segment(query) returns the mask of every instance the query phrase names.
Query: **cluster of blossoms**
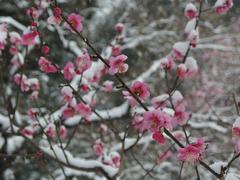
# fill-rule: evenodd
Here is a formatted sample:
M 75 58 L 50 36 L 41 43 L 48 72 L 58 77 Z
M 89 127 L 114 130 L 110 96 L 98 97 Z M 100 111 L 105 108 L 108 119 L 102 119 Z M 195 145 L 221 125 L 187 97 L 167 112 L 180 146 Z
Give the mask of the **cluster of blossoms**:
M 104 145 L 99 138 L 98 140 L 96 140 L 93 146 L 93 148 L 95 152 L 95 153 L 99 158 L 99 159 L 102 163 L 113 167 L 119 169 L 120 167 L 121 161 L 121 157 L 118 153 L 114 151 L 109 153 L 106 153 L 106 150 L 104 149 Z
M 111 46 L 111 56 L 106 60 L 107 66 L 94 71 L 92 76 L 83 76 L 89 72 L 93 66 L 93 58 L 85 48 L 82 54 L 78 55 L 74 61 L 70 60 L 66 62 L 64 67 L 60 67 L 50 60 L 50 47 L 41 41 L 41 55 L 38 59 L 38 63 L 39 69 L 44 73 L 61 75 L 64 80 L 64 85 L 61 89 L 61 93 L 64 102 L 59 119 L 63 118 L 64 122 L 79 114 L 84 121 L 89 122 L 94 111 L 95 102 L 90 90 L 96 87 L 105 92 L 111 92 L 113 89 L 113 82 L 108 80 L 104 81 L 100 87 L 99 83 L 104 75 L 116 75 L 126 73 L 129 67 L 126 61 L 128 57 L 122 53 L 122 44 L 124 40 L 124 26 L 121 22 L 115 25 L 116 36 Z M 142 113 L 134 113 L 132 121 L 132 125 L 141 133 L 150 132 L 154 140 L 160 144 L 164 144 L 166 140 L 164 136 L 165 130 L 171 132 L 178 141 L 188 141 L 183 133 L 175 130 L 180 126 L 185 126 L 191 117 L 191 115 L 187 110 L 187 104 L 181 92 L 175 89 L 168 89 L 167 92 L 155 97 L 151 98 L 149 110 Z M 16 32 L 8 32 L 7 24 L 0 24 L 0 52 L 4 50 L 9 38 L 10 46 L 9 51 L 12 56 L 11 62 L 13 66 L 14 73 L 13 80 L 22 92 L 31 92 L 31 98 L 37 101 L 40 88 L 40 84 L 38 78 L 30 78 L 25 73 L 15 73 L 26 64 L 20 52 L 26 47 L 30 47 L 36 45 L 39 39 L 43 37 L 38 28 L 39 24 L 38 19 L 43 11 L 47 4 L 43 4 L 40 8 L 32 7 L 27 9 L 26 13 L 32 20 L 31 27 L 21 35 Z M 194 4 L 189 3 L 183 12 L 188 20 L 184 32 L 184 41 L 180 41 L 175 43 L 171 52 L 165 57 L 161 59 L 160 68 L 165 71 L 166 75 L 171 71 L 175 72 L 177 79 L 182 81 L 195 76 L 198 72 L 198 68 L 197 61 L 192 57 L 188 57 L 189 50 L 197 46 L 199 38 L 199 31 L 197 26 L 200 14 Z M 28 115 L 32 121 L 28 126 L 20 129 L 20 133 L 26 137 L 33 138 L 35 132 L 41 127 L 45 137 L 52 139 L 59 137 L 63 139 L 67 138 L 68 132 L 65 126 L 61 124 L 59 126 L 51 122 L 42 127 L 38 121 L 39 111 L 31 107 L 28 111 Z M 65 19 L 59 7 L 53 7 L 53 16 L 49 16 L 47 22 L 53 25 L 60 26 L 64 21 L 64 27 L 74 34 L 82 32 L 83 28 L 83 17 L 76 13 L 72 13 Z M 123 96 L 132 108 L 137 108 L 139 102 L 144 103 L 150 98 L 150 89 L 146 82 L 134 81 L 128 89 L 122 91 Z M 178 150 L 178 159 L 182 161 L 195 164 L 203 159 L 206 147 L 204 140 L 200 138 L 194 143 L 186 145 Z M 101 140 L 97 140 L 94 145 L 93 148 L 100 161 L 104 164 L 120 169 L 121 156 L 116 152 L 105 153 L 107 152 Z M 235 146 L 235 151 L 240 153 L 240 121 L 238 118 L 232 127 L 232 141 Z M 215 11 L 220 14 L 227 12 L 233 5 L 232 0 L 218 0 L 215 4 Z M 68 83 L 76 77 L 81 77 L 81 81 L 78 89 L 73 87 Z M 159 162 L 171 156 L 171 151 L 168 151 L 159 157 Z M 89 95 L 79 100 L 75 95 L 80 91 Z

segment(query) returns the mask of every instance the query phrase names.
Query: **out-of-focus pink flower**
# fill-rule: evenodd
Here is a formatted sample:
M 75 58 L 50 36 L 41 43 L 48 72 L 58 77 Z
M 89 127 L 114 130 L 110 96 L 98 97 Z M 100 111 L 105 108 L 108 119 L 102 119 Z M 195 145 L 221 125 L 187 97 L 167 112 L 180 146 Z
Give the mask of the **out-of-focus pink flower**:
M 182 142 L 186 141 L 186 138 L 184 132 L 183 132 L 179 130 L 177 131 L 172 132 L 173 136 L 179 141 L 183 141 Z
M 39 95 L 39 91 L 33 91 L 30 96 L 30 99 L 33 100 L 33 101 L 38 99 Z
M 235 150 L 238 154 L 240 151 L 240 118 L 237 118 L 232 127 L 232 141 L 235 147 Z
M 60 138 L 66 139 L 65 138 L 67 137 L 68 133 L 68 131 L 65 126 L 61 125 L 59 130 L 59 134 Z
M 44 129 L 45 134 L 50 138 L 55 138 L 56 136 L 56 128 L 55 124 L 51 123 Z
M 90 68 L 92 64 L 92 61 L 90 56 L 86 50 L 85 49 L 84 54 L 78 56 L 76 60 L 77 75 L 78 74 L 80 74 L 84 72 Z
M 165 139 L 162 133 L 158 131 L 154 132 L 153 131 L 152 137 L 154 140 L 160 144 L 164 144 L 165 143 Z
M 64 86 L 61 90 L 61 95 L 63 96 L 65 101 L 69 103 L 70 103 L 73 97 L 73 91 L 70 87 L 66 86 Z
M 185 64 L 179 64 L 177 68 L 177 75 L 181 80 L 182 78 L 182 80 L 186 78 L 187 74 L 187 68 Z
M 39 61 L 38 62 L 39 67 L 40 65 L 40 70 L 46 73 L 55 73 L 57 72 L 57 68 L 53 65 L 51 61 L 50 61 L 44 57 L 40 57 Z
M 170 56 L 168 56 L 160 60 L 160 67 L 165 70 L 172 70 L 175 66 L 175 64 L 173 58 Z
M 18 54 L 18 50 L 16 46 L 11 46 L 9 50 L 9 52 L 13 55 L 17 55 Z
M 62 115 L 64 119 L 67 119 L 74 116 L 75 114 L 75 109 L 71 107 L 69 107 L 65 108 L 62 112 Z
M 114 28 L 115 28 L 115 31 L 119 33 L 122 33 L 124 29 L 125 25 L 124 27 L 124 24 L 120 23 L 117 23 Z
M 174 44 L 173 49 L 173 56 L 176 60 L 181 61 L 183 60 L 184 56 L 185 56 L 187 51 L 189 47 L 189 42 L 178 42 Z
M 72 80 L 76 73 L 75 71 L 75 67 L 73 63 L 69 61 L 68 61 L 63 70 L 64 79 L 68 80 Z
M 177 124 L 182 126 L 186 124 L 190 117 L 190 114 L 188 112 L 184 111 L 175 111 L 173 119 L 173 122 Z
M 59 7 L 55 7 L 54 10 L 54 15 L 49 17 L 48 16 L 47 22 L 50 24 L 56 25 L 60 25 L 60 24 L 62 21 L 61 13 L 62 13 L 60 8 Z
M 75 110 L 79 113 L 80 113 L 80 115 L 86 119 L 89 119 L 90 115 L 91 115 L 92 111 L 90 106 L 81 102 L 82 103 L 80 103 L 75 106 Z
M 168 102 L 169 95 L 167 94 L 162 94 L 162 95 L 152 98 L 152 102 L 151 100 L 153 106 L 155 109 L 162 108 L 163 108 L 167 106 Z
M 205 150 L 205 143 L 203 139 L 201 138 L 199 138 L 196 142 L 188 145 L 183 148 L 180 148 L 178 151 L 178 158 L 179 160 L 193 164 L 197 163 L 198 162 L 203 159 L 203 157 Z
M 197 9 L 195 5 L 191 3 L 188 3 L 184 11 L 185 16 L 189 19 L 192 19 L 197 17 L 198 15 Z
M 143 123 L 143 117 L 139 115 L 134 115 L 134 116 L 132 120 L 132 126 L 136 129 L 140 131 L 141 133 L 145 131 L 143 130 L 146 130 L 146 128 Z
M 38 79 L 36 78 L 29 78 L 28 80 L 30 87 L 32 91 L 39 91 L 40 89 L 40 84 Z
M 27 9 L 26 12 L 27 15 L 34 19 L 38 19 L 40 15 L 40 13 L 39 9 L 38 9 L 34 7 L 31 7 Z
M 112 75 L 116 74 L 117 73 L 125 73 L 128 69 L 128 64 L 125 63 L 125 61 L 126 61 L 128 57 L 127 56 L 122 54 L 123 55 L 119 55 L 115 57 L 111 57 L 109 61 L 110 68 L 109 69 L 109 74 Z
M 27 113 L 29 117 L 33 120 L 35 120 L 37 115 L 38 115 L 38 111 L 32 108 L 28 109 Z
M 33 137 L 34 131 L 32 127 L 30 126 L 26 126 L 28 127 L 24 127 L 20 132 L 20 134 L 21 134 L 26 137 L 31 139 Z
M 22 75 L 18 73 L 14 75 L 14 82 L 19 86 L 20 86 L 22 92 L 26 92 L 30 90 L 30 84 L 26 75 L 22 74 Z
M 10 38 L 10 42 L 13 44 L 17 44 L 21 43 L 21 35 L 20 37 L 19 33 L 12 31 L 14 32 L 10 32 L 9 34 Z
M 103 83 L 103 87 L 102 88 L 101 87 L 102 91 L 107 92 L 111 92 L 113 88 L 113 81 L 110 81 L 108 80 Z
M 131 86 L 130 88 L 131 92 L 133 92 L 141 101 L 145 101 L 150 95 L 149 88 L 147 84 L 139 81 L 135 81 Z M 128 100 L 129 104 L 132 106 L 136 106 L 138 103 L 131 94 L 127 91 L 123 91 L 124 98 Z
M 36 31 L 33 31 L 26 33 L 22 35 L 21 40 L 21 44 L 27 46 L 34 45 L 36 40 L 36 38 L 38 34 L 38 32 Z
M 83 84 L 80 86 L 80 90 L 84 92 L 88 92 L 90 89 L 90 88 L 87 84 Z
M 97 156 L 102 156 L 104 152 L 102 151 L 104 151 L 104 147 L 103 144 L 99 138 L 98 140 L 96 140 L 93 146 L 94 151 Z
M 233 0 L 217 0 L 214 6 L 216 13 L 221 14 L 228 12 L 233 5 Z
M 42 48 L 42 54 L 43 52 L 46 56 L 48 54 L 50 50 L 49 46 L 45 45 L 43 45 Z
M 186 60 L 185 64 L 188 70 L 187 75 L 188 77 L 192 77 L 196 75 L 198 72 L 198 68 L 197 61 L 192 57 L 188 57 Z
M 181 105 L 183 104 L 184 100 L 184 98 L 180 91 L 179 92 L 178 90 L 174 92 L 172 96 L 172 101 L 175 108 L 176 108 Z
M 71 13 L 68 17 L 67 21 L 71 24 L 71 26 L 67 23 L 65 23 L 65 27 L 69 29 L 72 33 L 75 33 L 74 28 L 77 32 L 81 32 L 83 28 L 82 22 L 83 20 L 82 16 L 79 15 L 74 13 Z
M 116 46 L 112 46 L 112 56 L 116 57 L 117 56 L 121 54 L 121 46 L 117 45 Z
M 120 157 L 119 153 L 115 152 L 111 152 L 110 155 L 111 160 L 112 162 L 112 166 L 116 168 L 119 168 L 121 163 L 121 155 Z

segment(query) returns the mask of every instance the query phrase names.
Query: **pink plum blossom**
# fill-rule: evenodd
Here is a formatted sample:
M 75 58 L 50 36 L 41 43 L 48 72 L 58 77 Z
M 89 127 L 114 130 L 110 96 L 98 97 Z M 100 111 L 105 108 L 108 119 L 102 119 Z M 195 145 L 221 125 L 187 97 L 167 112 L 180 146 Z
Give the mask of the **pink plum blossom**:
M 45 45 L 43 45 L 42 48 L 42 53 L 46 55 L 48 54 L 50 50 L 49 46 Z
M 149 88 L 147 84 L 139 81 L 135 81 L 131 86 L 130 88 L 131 92 L 135 94 L 141 101 L 145 101 L 150 95 Z M 129 104 L 132 106 L 136 106 L 138 103 L 131 94 L 127 91 L 123 91 L 124 98 L 128 100 Z
M 190 114 L 188 112 L 179 110 L 180 111 L 175 111 L 174 113 L 173 122 L 177 124 L 182 126 L 186 124 L 190 117 Z
M 79 74 L 80 74 L 84 72 L 90 68 L 92 64 L 92 61 L 90 56 L 86 50 L 85 50 L 83 54 L 78 56 L 76 60 L 76 70 L 77 68 L 76 73 Z
M 224 14 L 224 13 L 228 12 L 233 5 L 233 0 L 217 0 L 214 6 L 216 13 L 220 14 Z
M 72 80 L 76 73 L 75 71 L 75 67 L 73 63 L 69 61 L 68 61 L 65 66 L 63 70 L 64 79 L 68 80 Z
M 63 109 L 65 110 L 62 111 L 62 115 L 64 119 L 67 119 L 74 116 L 75 114 L 75 109 L 71 107 L 67 107 Z
M 14 81 L 19 87 L 20 85 L 20 88 L 22 92 L 26 92 L 30 90 L 30 84 L 26 75 L 22 74 L 18 74 L 20 73 L 14 75 Z
M 172 70 L 175 66 L 175 64 L 173 58 L 170 56 L 168 56 L 160 60 L 160 67 L 165 70 Z
M 22 43 L 21 42 L 21 38 L 22 39 L 19 33 L 12 31 L 14 32 L 10 32 L 9 34 L 10 38 L 10 42 L 15 45 L 18 44 Z
M 165 143 L 165 139 L 162 133 L 157 131 L 155 132 L 153 132 L 152 137 L 154 140 L 160 144 L 164 144 Z
M 155 109 L 162 108 L 166 107 L 168 103 L 169 94 L 168 96 L 168 94 L 162 94 L 162 95 L 152 98 L 151 103 L 152 101 L 152 104 Z
M 71 31 L 73 33 L 75 33 L 75 29 L 77 32 L 81 32 L 83 28 L 82 22 L 83 20 L 82 16 L 79 15 L 74 13 L 71 13 L 68 17 L 67 21 L 71 24 L 71 26 L 67 23 L 65 23 L 65 27 Z
M 110 155 L 111 161 L 112 161 L 111 165 L 116 168 L 119 168 L 121 163 L 121 155 L 120 157 L 119 153 L 115 152 L 111 152 Z
M 183 60 L 184 56 L 185 56 L 187 51 L 189 47 L 189 42 L 178 42 L 174 44 L 173 49 L 173 56 L 176 60 L 181 61 Z
M 56 136 L 56 128 L 55 124 L 52 123 L 48 124 L 48 125 L 44 130 L 45 133 L 47 137 L 51 138 L 55 138 Z
M 195 5 L 191 3 L 188 3 L 184 11 L 185 16 L 189 19 L 192 19 L 197 17 L 198 15 L 197 9 Z
M 64 86 L 61 90 L 61 95 L 63 96 L 65 101 L 69 103 L 70 103 L 73 97 L 73 91 L 70 87 L 66 86 Z
M 113 88 L 113 81 L 110 81 L 108 80 L 103 83 L 103 87 L 102 88 L 101 87 L 102 91 L 107 92 L 111 92 Z
M 125 25 L 124 27 L 124 24 L 120 23 L 117 23 L 114 28 L 115 28 L 115 31 L 119 33 L 122 33 L 124 29 Z
M 26 137 L 31 139 L 33 137 L 34 131 L 32 127 L 31 126 L 28 126 L 24 127 L 22 130 L 21 128 L 20 134 L 21 134 Z
M 189 163 L 194 164 L 198 162 L 203 159 L 203 157 L 205 150 L 205 143 L 203 139 L 202 138 L 198 138 L 196 142 L 188 145 L 183 148 L 180 148 L 178 151 L 178 159 L 185 162 Z
M 94 151 L 97 156 L 102 156 L 104 152 L 104 148 L 103 144 L 99 138 L 98 140 L 96 140 L 93 146 Z
M 116 46 L 112 46 L 112 56 L 116 57 L 117 56 L 121 54 L 121 46 L 117 45 Z
M 33 120 L 35 120 L 36 116 L 38 115 L 38 111 L 32 108 L 28 109 L 27 113 L 29 117 Z
M 40 70 L 46 73 L 55 73 L 57 72 L 57 68 L 53 65 L 51 61 L 50 61 L 44 57 L 40 57 L 39 61 L 38 62 L 39 67 L 40 65 Z
M 125 61 L 126 61 L 128 57 L 127 56 L 122 54 L 123 55 L 119 55 L 115 57 L 111 57 L 109 61 L 110 68 L 109 69 L 109 74 L 112 75 L 116 74 L 117 73 L 125 73 L 128 69 L 128 64 L 125 63 Z
M 136 129 L 140 131 L 138 132 L 142 132 L 141 133 L 145 131 L 143 130 L 147 130 L 146 129 L 143 123 L 143 117 L 139 115 L 134 115 L 132 121 L 132 126 Z
M 232 141 L 235 147 L 235 150 L 238 154 L 240 151 L 240 118 L 237 118 L 232 127 Z
M 86 119 L 88 119 L 90 116 L 92 112 L 91 107 L 88 105 L 81 102 L 82 103 L 80 103 L 75 106 L 75 110 L 79 113 L 80 113 L 80 115 Z
M 59 129 L 59 133 L 58 133 L 60 137 L 61 138 L 66 139 L 67 135 L 68 135 L 68 131 L 65 126 L 61 125 Z
M 22 35 L 21 40 L 21 44 L 27 46 L 34 45 L 36 41 L 36 38 L 38 34 L 38 32 L 34 30 L 35 31 L 31 31 Z

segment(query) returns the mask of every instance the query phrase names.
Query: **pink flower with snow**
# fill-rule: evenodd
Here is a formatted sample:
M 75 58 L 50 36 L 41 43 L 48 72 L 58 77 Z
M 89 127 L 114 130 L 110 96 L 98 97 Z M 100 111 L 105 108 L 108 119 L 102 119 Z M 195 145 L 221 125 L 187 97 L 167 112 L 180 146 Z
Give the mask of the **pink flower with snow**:
M 116 168 L 119 168 L 121 163 L 121 155 L 120 157 L 119 153 L 115 152 L 111 152 L 110 155 L 111 161 L 112 161 L 111 165 Z
M 198 72 L 198 68 L 197 61 L 192 57 L 188 57 L 186 60 L 185 64 L 188 70 L 187 75 L 188 77 L 192 77 L 196 75 Z
M 131 92 L 135 94 L 141 101 L 145 101 L 150 95 L 149 88 L 147 84 L 139 81 L 135 81 L 131 86 L 130 88 Z M 132 106 L 136 106 L 138 103 L 131 94 L 127 91 L 123 91 L 124 98 L 128 100 L 129 104 Z
M 32 108 L 28 109 L 27 113 L 29 117 L 33 120 L 35 120 L 37 115 L 38 115 L 38 111 Z
M 24 127 L 20 132 L 20 134 L 24 135 L 23 136 L 31 139 L 33 137 L 34 131 L 32 127 L 30 126 L 26 126 L 28 127 Z
M 76 62 L 77 74 L 81 74 L 90 68 L 92 64 L 92 61 L 90 56 L 86 50 L 84 50 L 84 54 L 78 56 L 76 60 Z
M 176 90 L 173 94 L 172 96 L 172 100 L 173 104 L 175 107 L 176 109 L 179 105 L 180 107 L 184 102 L 184 98 L 180 91 Z
M 224 14 L 224 13 L 228 12 L 233 5 L 233 0 L 217 0 L 214 6 L 216 13 L 220 14 Z
M 52 123 L 48 125 L 44 130 L 44 131 L 47 137 L 48 136 L 50 138 L 55 138 L 56 136 L 56 128 L 55 124 Z
M 89 119 L 90 115 L 91 115 L 92 111 L 90 106 L 81 102 L 82 103 L 80 103 L 75 106 L 75 110 L 79 113 L 80 113 L 80 115 L 86 119 Z
M 110 81 L 108 80 L 103 83 L 103 87 L 102 88 L 101 87 L 102 91 L 107 92 L 111 92 L 113 88 L 113 81 Z
M 40 13 L 39 9 L 38 9 L 34 7 L 31 7 L 27 9 L 26 12 L 27 15 L 34 19 L 38 19 L 40 15 Z
M 187 74 L 187 70 L 188 72 L 186 65 L 184 64 L 179 64 L 177 68 L 177 77 L 178 77 L 182 80 L 186 78 Z
M 10 42 L 15 45 L 18 44 L 22 43 L 21 42 L 21 37 L 19 33 L 12 31 L 14 32 L 10 32 L 9 34 L 10 38 Z
M 122 33 L 124 29 L 125 25 L 124 27 L 124 24 L 120 23 L 117 23 L 114 28 L 115 28 L 115 31 L 119 33 Z
M 173 58 L 170 56 L 168 56 L 160 60 L 160 67 L 165 70 L 172 70 L 175 66 L 175 64 Z
M 151 102 L 153 106 L 155 109 L 162 108 L 166 107 L 168 104 L 169 95 L 167 94 L 162 94 L 162 95 L 152 98 Z
M 61 125 L 59 131 L 59 133 L 58 133 L 60 137 L 61 138 L 66 139 L 67 135 L 68 135 L 68 131 L 65 126 Z
M 238 154 L 240 151 L 240 118 L 237 118 L 232 127 L 232 143 L 233 143 L 235 147 L 235 150 Z
M 22 92 L 26 92 L 30 90 L 30 84 L 26 75 L 22 74 L 22 75 L 18 73 L 14 75 L 14 81 L 19 87 L 20 85 L 20 88 Z
M 57 68 L 53 65 L 51 61 L 50 61 L 44 57 L 40 57 L 39 61 L 38 62 L 39 67 L 40 65 L 40 70 L 46 73 L 55 73 L 57 72 Z
M 173 49 L 173 56 L 176 60 L 181 61 L 182 61 L 187 52 L 187 51 L 189 47 L 189 42 L 178 42 L 174 44 Z
M 128 69 L 128 64 L 125 63 L 125 61 L 126 61 L 128 57 L 127 56 L 122 54 L 123 55 L 119 55 L 115 57 L 111 57 L 109 61 L 110 68 L 109 69 L 109 74 L 112 75 L 116 74 L 117 73 L 125 73 Z
M 104 153 L 104 148 L 103 144 L 99 138 L 98 140 L 96 140 L 93 146 L 94 151 L 97 156 L 102 156 Z
M 33 91 L 30 96 L 30 99 L 33 100 L 33 101 L 38 99 L 39 95 L 39 91 Z
M 31 90 L 34 91 L 39 91 L 40 89 L 40 84 L 38 79 L 36 78 L 31 78 L 29 79 L 28 80 L 28 81 L 30 85 Z
M 73 91 L 70 87 L 66 86 L 64 86 L 61 90 L 61 95 L 63 96 L 65 101 L 69 103 L 70 103 L 73 97 Z
M 67 107 L 62 111 L 62 115 L 64 119 L 67 119 L 74 116 L 75 114 L 75 109 L 71 107 Z
M 194 4 L 190 3 L 188 3 L 184 11 L 185 16 L 189 19 L 192 19 L 197 17 L 198 16 L 198 12 L 196 6 Z
M 21 44 L 27 46 L 34 45 L 36 40 L 36 38 L 38 34 L 38 32 L 34 30 L 34 31 L 29 32 L 22 35 L 21 38 Z
M 79 15 L 74 13 L 71 13 L 68 17 L 67 22 L 68 20 L 68 23 L 65 23 L 65 27 L 71 31 L 73 33 L 75 33 L 75 29 L 77 32 L 81 32 L 83 28 L 82 22 L 83 20 L 82 16 Z M 69 23 L 71 24 L 71 26 L 68 24 Z
M 68 80 L 72 80 L 76 73 L 75 71 L 75 67 L 73 63 L 69 61 L 68 61 L 63 70 L 64 79 Z
M 178 159 L 185 162 L 189 163 L 194 164 L 198 162 L 203 159 L 203 157 L 205 150 L 205 143 L 203 139 L 202 138 L 198 138 L 196 142 L 188 145 L 183 148 L 180 148 L 178 151 Z
M 50 24 L 56 25 L 60 25 L 60 24 L 62 21 L 61 13 L 62 13 L 61 9 L 59 7 L 55 7 L 53 11 L 54 15 L 49 17 L 48 16 L 47 22 Z

